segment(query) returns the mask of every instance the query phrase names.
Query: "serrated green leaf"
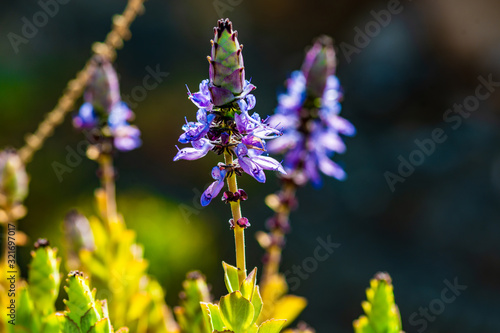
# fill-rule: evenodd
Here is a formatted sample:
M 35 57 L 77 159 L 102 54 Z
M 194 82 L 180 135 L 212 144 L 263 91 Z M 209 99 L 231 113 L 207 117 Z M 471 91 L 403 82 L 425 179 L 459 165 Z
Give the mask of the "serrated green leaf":
M 59 326 L 62 333 L 80 333 L 80 330 L 77 324 L 73 321 L 66 315 L 59 313 L 57 313 L 57 317 L 59 321 Z
M 50 246 L 41 246 L 31 253 L 32 257 L 29 269 L 28 278 L 30 295 L 36 310 L 43 315 L 47 315 L 56 311 L 54 304 L 59 292 L 60 278 L 59 268 L 60 264 L 60 258 L 57 258 L 57 250 L 49 247 Z M 46 244 L 48 244 L 45 239 Z
M 272 319 L 262 323 L 259 327 L 258 333 L 279 333 L 283 327 L 286 322 L 286 320 L 282 319 Z
M 112 328 L 108 318 L 104 318 L 99 321 L 86 332 L 88 333 L 112 333 Z
M 221 297 L 219 306 L 222 319 L 225 326 L 236 333 L 243 333 L 253 324 L 254 314 L 255 313 L 253 305 L 248 300 L 242 296 L 241 292 L 236 291 L 228 295 Z
M 352 324 L 356 333 L 399 333 L 402 329 L 401 321 L 398 308 L 394 301 L 394 297 L 393 288 L 390 276 L 386 273 L 378 273 L 370 282 L 370 288 L 366 289 L 367 301 L 362 302 L 362 306 L 366 316 L 362 316 Z
M 227 289 L 229 293 L 239 290 L 238 268 L 223 262 L 224 274 L 224 279 L 226 286 Z
M 263 305 L 263 300 L 260 293 L 260 288 L 257 284 L 254 288 L 254 292 L 252 298 L 252 302 L 251 302 L 254 308 L 254 315 L 253 322 L 256 322 L 262 311 Z
M 93 326 L 101 319 L 96 308 L 92 306 L 81 318 L 80 323 L 80 327 L 82 332 L 88 332 L 92 326 Z
M 91 292 L 86 280 L 81 273 L 70 273 L 67 280 L 67 286 L 64 287 L 68 295 L 68 300 L 65 300 L 65 303 L 70 311 L 67 313 L 68 317 L 80 327 L 80 322 L 82 317 L 91 309 L 97 314 L 97 310 L 95 309 L 94 302 L 93 292 Z
M 243 296 L 244 297 L 251 302 L 253 297 L 254 292 L 256 283 L 257 268 L 254 268 L 251 273 L 247 276 L 240 286 L 240 290 Z

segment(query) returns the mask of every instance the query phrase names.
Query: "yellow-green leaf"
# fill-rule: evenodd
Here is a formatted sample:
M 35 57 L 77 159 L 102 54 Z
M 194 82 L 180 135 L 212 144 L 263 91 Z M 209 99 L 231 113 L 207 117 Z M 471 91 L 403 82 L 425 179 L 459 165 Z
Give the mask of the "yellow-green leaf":
M 279 333 L 283 327 L 286 322 L 286 320 L 282 319 L 272 319 L 262 323 L 259 328 L 258 333 Z
M 254 316 L 254 307 L 247 299 L 242 296 L 241 292 L 237 291 L 228 295 L 221 297 L 220 304 L 220 311 L 223 323 L 228 328 L 236 333 L 243 333 L 253 324 Z

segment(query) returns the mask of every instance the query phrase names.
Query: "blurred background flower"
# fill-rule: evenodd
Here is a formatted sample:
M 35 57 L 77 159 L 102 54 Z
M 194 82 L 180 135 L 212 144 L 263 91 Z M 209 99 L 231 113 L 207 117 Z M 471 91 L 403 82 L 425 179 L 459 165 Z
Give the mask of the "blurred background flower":
M 357 132 L 341 160 L 350 178 L 344 183 L 326 177 L 320 193 L 307 186 L 299 194 L 300 208 L 292 214 L 293 226 L 282 263 L 284 272 L 313 254 L 319 236 L 328 235 L 341 246 L 294 290 L 294 294 L 307 296 L 310 302 L 301 318 L 321 332 L 352 332 L 351 321 L 359 315 L 367 281 L 378 270 L 390 271 L 406 332 L 418 331 L 408 322 L 411 314 L 440 296 L 444 280 L 456 278 L 469 288 L 428 326 L 428 332 L 499 332 L 497 301 L 500 297 L 500 213 L 498 209 L 500 198 L 500 92 L 494 92 L 466 117 L 462 116 L 458 127 L 444 121 L 445 112 L 475 93 L 479 75 L 500 82 L 500 3 L 487 0 L 401 1 L 395 10 L 387 1 L 243 0 L 240 5 L 216 9 L 213 1 L 146 1 L 147 12 L 132 25 L 133 37 L 120 52 L 115 66 L 120 76 L 121 96 L 136 113 L 135 123 L 142 131 L 143 147 L 117 157 L 119 206 L 129 227 L 136 229 L 152 271 L 166 288 L 169 304 L 176 303 L 181 281 L 188 269 L 200 269 L 206 274 L 216 296 L 224 292 L 220 259 L 233 257 L 233 246 L 224 224 L 229 218 L 223 203 L 214 201 L 207 209 L 198 205 L 202 191 L 209 185 L 211 168 L 218 160 L 215 154 L 194 163 L 172 163 L 180 125 L 194 107 L 186 97 L 185 84 L 195 88 L 206 76 L 207 42 L 216 21 L 221 15 L 231 17 L 245 45 L 245 66 L 257 88 L 254 92 L 258 102 L 254 110 L 264 117 L 272 114 L 277 104 L 276 93 L 284 91 L 283 84 L 292 71 L 300 67 L 306 47 L 314 37 L 325 33 L 335 38 L 338 58 L 337 74 L 344 91 L 342 115 L 356 125 Z M 30 131 L 55 104 L 64 87 L 90 56 L 90 43 L 103 39 L 111 24 L 110 17 L 124 8 L 124 1 L 69 1 L 18 46 L 17 54 L 7 36 L 12 32 L 22 37 L 23 17 L 33 23 L 33 15 L 42 10 L 37 1 L 7 0 L 0 3 L 0 108 L 0 146 L 21 147 L 24 134 Z M 85 214 L 92 212 L 92 190 L 98 186 L 94 164 L 80 153 L 81 135 L 72 129 L 70 116 L 27 167 L 30 177 L 30 194 L 25 202 L 30 211 L 18 226 L 34 240 L 43 235 L 55 246 L 63 245 L 61 226 L 68 209 L 79 206 Z M 245 210 L 252 223 L 247 239 L 249 268 L 258 265 L 263 252 L 252 238 L 273 212 L 264 208 L 264 196 L 278 189 L 278 182 L 270 178 L 264 186 L 247 177 L 240 184 L 254 200 L 247 201 Z M 442 143 L 435 143 L 434 152 L 391 190 L 383 174 L 388 171 L 397 175 L 401 156 L 408 161 L 411 153 L 419 149 L 414 140 L 426 141 L 435 128 L 442 128 L 448 138 Z M 153 90 L 150 68 L 169 73 Z M 52 166 L 55 161 L 71 168 L 58 179 Z M 19 266 L 26 267 L 30 249 L 19 248 Z

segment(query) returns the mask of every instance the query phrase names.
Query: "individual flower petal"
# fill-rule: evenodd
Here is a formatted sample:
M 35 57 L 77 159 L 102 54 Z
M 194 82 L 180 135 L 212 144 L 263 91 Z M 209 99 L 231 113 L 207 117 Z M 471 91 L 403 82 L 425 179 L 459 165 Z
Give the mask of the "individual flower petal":
M 118 102 L 120 103 L 117 103 L 112 107 L 108 117 L 108 123 L 111 128 L 117 127 L 120 126 L 127 125 L 127 121 L 131 119 L 133 117 L 133 113 L 127 105 L 123 102 Z
M 317 159 L 319 159 L 318 164 L 319 168 L 324 174 L 335 178 L 339 180 L 343 180 L 346 178 L 346 174 L 344 170 L 337 164 L 331 160 L 326 156 L 322 156 Z
M 86 129 L 96 127 L 99 121 L 97 116 L 91 103 L 87 102 L 80 107 L 78 114 L 74 117 L 73 122 L 74 127 L 78 129 Z
M 305 160 L 305 172 L 308 179 L 310 180 L 314 187 L 319 188 L 322 184 L 321 178 L 319 173 L 317 169 L 317 161 L 316 157 L 312 156 L 311 156 Z
M 205 108 L 210 110 L 212 105 L 210 92 L 208 88 L 209 80 L 207 79 L 201 82 L 199 86 L 199 91 L 193 94 L 188 90 L 189 99 L 199 108 Z
M 264 173 L 262 168 L 255 163 L 249 158 L 248 157 L 240 156 L 242 157 L 238 157 L 238 162 L 243 171 L 253 177 L 259 182 L 261 183 L 265 183 L 266 179 L 266 177 Z
M 124 151 L 129 151 L 134 149 L 140 146 L 142 142 L 141 143 L 140 136 L 140 132 L 138 128 L 134 126 L 127 125 L 123 125 L 113 129 L 114 142 L 114 146 L 119 150 Z
M 260 167 L 266 170 L 272 170 L 281 172 L 282 174 L 286 174 L 286 172 L 280 162 L 277 161 L 271 157 L 267 156 L 256 156 L 252 158 L 252 161 Z
M 212 169 L 212 176 L 215 181 L 205 190 L 201 197 L 201 205 L 206 206 L 210 203 L 212 199 L 218 195 L 224 185 L 224 180 L 226 175 L 226 171 L 221 169 L 217 166 Z
M 210 113 L 207 117 L 207 113 L 205 109 L 199 109 L 197 113 L 197 118 L 198 122 L 194 123 L 195 122 L 187 122 L 183 127 L 184 133 L 180 136 L 178 140 L 182 143 L 186 143 L 199 140 L 207 134 L 210 129 L 210 125 L 216 115 Z
M 243 170 L 245 172 L 255 178 L 258 182 L 264 183 L 266 179 L 265 175 L 262 168 L 255 163 L 249 157 L 245 156 L 248 155 L 248 150 L 244 143 L 240 143 L 236 148 L 236 153 L 238 157 L 238 163 Z
M 184 148 L 178 151 L 174 158 L 174 161 L 177 161 L 181 159 L 188 160 L 195 160 L 205 156 L 208 152 L 213 146 L 207 139 L 199 139 L 201 140 L 191 142 L 194 148 L 187 147 L 189 148 Z

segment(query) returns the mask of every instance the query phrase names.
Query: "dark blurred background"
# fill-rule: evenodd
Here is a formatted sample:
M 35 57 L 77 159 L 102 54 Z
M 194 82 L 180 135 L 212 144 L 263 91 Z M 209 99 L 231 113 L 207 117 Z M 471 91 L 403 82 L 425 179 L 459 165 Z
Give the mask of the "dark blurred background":
M 479 75 L 500 82 L 500 2 L 493 0 L 437 0 L 401 1 L 389 23 L 377 30 L 373 13 L 393 8 L 388 1 L 306 0 L 246 0 L 218 13 L 213 1 L 183 1 L 149 0 L 145 12 L 132 26 L 133 37 L 119 53 L 115 66 L 121 77 L 121 95 L 128 95 L 141 84 L 149 66 L 170 74 L 140 102 L 131 98 L 144 142 L 140 150 L 119 154 L 116 162 L 120 176 L 117 184 L 119 204 L 129 227 L 136 229 L 154 273 L 166 289 L 168 303 L 174 306 L 184 274 L 191 269 L 201 269 L 213 287 L 213 294 L 218 297 L 224 292 L 220 260 L 234 261 L 232 233 L 228 229 L 229 209 L 217 200 L 204 210 L 193 204 L 211 180 L 209 171 L 218 161 L 214 153 L 201 160 L 172 162 L 184 117 L 194 120 L 196 108 L 186 97 L 185 83 L 195 92 L 200 81 L 208 77 L 207 60 L 213 28 L 220 14 L 231 18 L 243 44 L 247 74 L 258 87 L 256 111 L 262 115 L 271 114 L 276 105 L 276 98 L 291 71 L 300 68 L 306 46 L 319 34 L 330 34 L 341 48 L 338 52 L 338 75 L 345 92 L 342 115 L 354 123 L 359 134 L 346 140 L 347 153 L 334 158 L 344 166 L 349 176 L 345 183 L 326 178 L 321 191 L 308 186 L 299 191 L 300 209 L 295 212 L 282 267 L 284 271 L 312 256 L 319 237 L 328 237 L 342 245 L 293 292 L 307 297 L 311 302 L 301 317 L 320 332 L 352 332 L 351 322 L 362 313 L 361 303 L 370 278 L 380 269 L 392 275 L 405 331 L 423 333 L 422 326 L 410 323 L 410 316 L 440 297 L 447 279 L 469 287 L 430 322 L 424 332 L 500 332 L 500 211 L 500 92 L 494 92 L 467 118 L 461 117 L 460 127 L 444 121 L 446 111 L 475 93 Z M 24 17 L 33 22 L 33 15 L 42 9 L 36 1 L 3 0 L 0 5 L 0 146 L 22 147 L 24 134 L 34 130 L 46 112 L 52 109 L 66 84 L 90 57 L 90 44 L 103 40 L 109 29 L 111 16 L 122 11 L 126 1 L 70 1 L 15 52 L 7 36 L 11 32 L 20 35 Z M 31 177 L 30 194 L 26 202 L 30 212 L 18 225 L 33 241 L 42 235 L 61 245 L 61 224 L 66 211 L 76 206 L 89 215 L 94 213 L 92 194 L 98 183 L 95 163 L 84 158 L 59 181 L 53 169 L 53 162 L 66 163 L 67 152 L 75 149 L 83 137 L 72 129 L 69 116 L 27 167 Z M 242 209 L 253 225 L 247 234 L 248 267 L 260 266 L 262 252 L 253 237 L 272 213 L 264 204 L 264 196 L 278 189 L 278 181 L 269 173 L 267 184 L 261 185 L 246 176 L 239 183 L 251 196 Z M 399 155 L 406 159 L 417 147 L 414 141 L 429 139 L 434 128 L 442 128 L 448 138 L 403 182 L 397 182 L 392 192 L 383 173 L 398 173 Z M 357 39 L 357 30 L 373 29 L 367 43 Z M 20 248 L 20 265 L 26 268 L 30 247 Z

